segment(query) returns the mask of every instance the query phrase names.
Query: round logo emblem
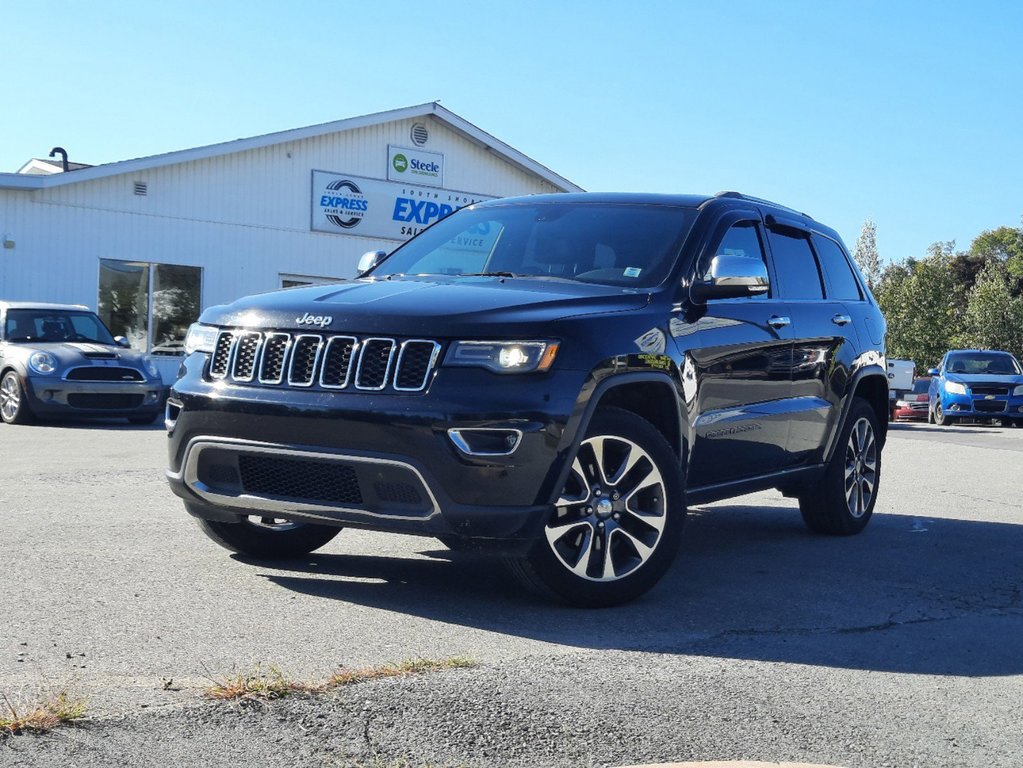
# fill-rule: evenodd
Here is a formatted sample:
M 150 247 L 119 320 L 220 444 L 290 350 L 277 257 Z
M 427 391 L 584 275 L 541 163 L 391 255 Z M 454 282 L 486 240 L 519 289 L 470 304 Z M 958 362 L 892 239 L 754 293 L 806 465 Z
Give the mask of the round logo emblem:
M 408 167 L 408 160 L 406 156 L 400 153 L 395 155 L 392 161 L 392 165 L 395 170 L 400 173 L 404 173 Z
M 358 186 L 352 181 L 345 179 L 339 179 L 329 183 L 326 187 L 328 191 L 338 193 L 331 200 L 331 205 L 324 208 L 324 213 L 327 220 L 333 224 L 346 229 L 354 227 L 362 220 L 368 205 L 365 197 Z

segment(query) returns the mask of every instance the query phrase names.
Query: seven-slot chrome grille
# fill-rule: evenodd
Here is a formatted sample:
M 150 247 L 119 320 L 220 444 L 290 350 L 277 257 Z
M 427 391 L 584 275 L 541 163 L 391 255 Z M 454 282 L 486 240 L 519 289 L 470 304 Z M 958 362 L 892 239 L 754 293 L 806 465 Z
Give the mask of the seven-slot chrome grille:
M 210 364 L 210 377 L 217 380 L 297 387 L 318 387 L 340 390 L 381 391 L 389 389 L 401 392 L 419 392 L 425 389 L 439 357 L 440 344 L 434 340 L 416 339 L 400 340 L 392 338 L 325 334 L 223 330 L 218 336 Z

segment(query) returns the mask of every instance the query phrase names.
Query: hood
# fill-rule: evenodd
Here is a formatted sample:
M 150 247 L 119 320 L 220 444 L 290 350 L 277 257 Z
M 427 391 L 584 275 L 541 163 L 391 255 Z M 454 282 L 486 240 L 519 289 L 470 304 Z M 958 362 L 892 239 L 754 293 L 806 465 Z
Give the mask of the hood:
M 369 334 L 378 333 L 400 336 L 448 337 L 468 334 L 504 336 L 528 330 L 537 332 L 550 322 L 569 316 L 637 310 L 647 305 L 650 295 L 645 291 L 543 278 L 452 277 L 433 276 L 429 278 L 359 279 L 337 284 L 293 289 L 243 298 L 229 305 L 208 308 L 199 320 L 207 324 Z
M 954 373 L 946 373 L 945 376 L 946 381 L 956 382 L 969 385 L 972 384 L 995 383 L 1009 385 L 1018 385 L 1023 384 L 1023 375 L 1015 374 L 976 374 Z
M 142 367 L 143 352 L 114 345 L 95 343 L 73 342 L 27 342 L 15 346 L 48 352 L 64 364 L 87 364 L 94 361 L 108 360 Z

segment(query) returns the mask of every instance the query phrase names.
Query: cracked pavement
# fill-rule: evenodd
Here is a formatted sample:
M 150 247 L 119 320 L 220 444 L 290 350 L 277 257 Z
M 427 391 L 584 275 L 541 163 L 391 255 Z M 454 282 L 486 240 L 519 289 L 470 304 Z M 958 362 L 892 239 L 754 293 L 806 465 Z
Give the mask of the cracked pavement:
M 863 535 L 843 540 L 807 534 L 794 503 L 771 491 L 692 510 L 680 557 L 663 582 L 644 599 L 617 609 L 590 612 L 547 604 L 521 592 L 495 561 L 446 550 L 436 541 L 350 530 L 304 560 L 272 565 L 234 559 L 203 536 L 163 483 L 164 437 L 160 430 L 111 425 L 0 426 L 0 501 L 5 523 L 0 546 L 0 693 L 25 701 L 42 689 L 65 687 L 90 699 L 89 721 L 48 735 L 0 739 L 0 766 L 182 765 L 569 766 L 743 758 L 856 766 L 1017 766 L 1023 763 L 1023 522 L 1019 491 L 1023 468 L 1023 429 L 895 425 L 889 438 L 876 517 Z M 417 658 L 437 658 L 471 656 L 480 667 L 356 685 L 326 695 L 244 705 L 205 702 L 200 695 L 211 678 L 273 664 L 297 679 L 321 680 L 337 669 Z

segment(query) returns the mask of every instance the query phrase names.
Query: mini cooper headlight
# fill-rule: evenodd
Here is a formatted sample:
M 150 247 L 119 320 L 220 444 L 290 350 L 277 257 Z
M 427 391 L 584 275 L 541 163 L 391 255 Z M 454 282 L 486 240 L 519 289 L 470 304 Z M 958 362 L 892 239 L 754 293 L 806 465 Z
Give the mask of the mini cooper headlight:
M 967 390 L 965 384 L 954 382 L 950 382 L 946 381 L 945 386 L 945 390 L 947 394 L 967 395 Z
M 217 327 L 194 323 L 189 327 L 184 344 L 184 350 L 186 355 L 199 351 L 207 353 L 213 353 L 219 331 Z
M 57 365 L 56 359 L 50 354 L 39 350 L 31 355 L 28 362 L 29 366 L 33 372 L 44 375 L 49 375 L 55 372 Z
M 481 367 L 496 373 L 524 373 L 549 370 L 553 363 L 559 347 L 559 342 L 543 341 L 457 341 L 451 346 L 443 364 L 448 366 Z
M 1013 396 L 1023 396 L 1023 385 L 1017 385 L 1013 390 Z
M 152 359 L 149 355 L 144 355 L 143 360 L 145 367 L 150 376 L 156 378 L 160 377 L 159 371 Z

